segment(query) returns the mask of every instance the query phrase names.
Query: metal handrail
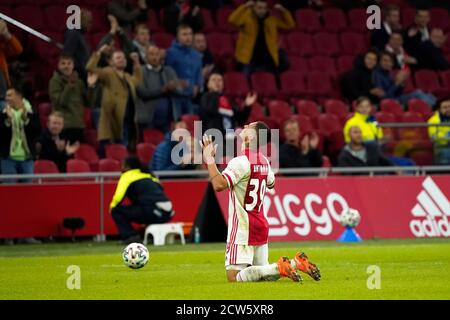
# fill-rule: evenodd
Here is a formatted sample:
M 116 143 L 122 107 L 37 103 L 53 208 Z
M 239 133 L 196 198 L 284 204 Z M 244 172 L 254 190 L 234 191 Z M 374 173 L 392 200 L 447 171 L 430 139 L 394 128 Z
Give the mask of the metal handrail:
M 370 175 L 377 173 L 407 172 L 409 173 L 414 172 L 417 174 L 426 174 L 430 172 L 450 172 L 450 166 L 389 166 L 385 167 L 342 167 L 320 168 L 298 168 L 280 169 L 275 172 L 278 174 L 285 175 L 296 174 L 300 175 L 305 174 L 327 175 L 331 173 L 366 173 Z M 0 175 L 0 182 L 3 180 L 33 180 L 72 179 L 86 179 L 90 178 L 97 181 L 103 181 L 107 178 L 120 178 L 121 172 L 93 172 L 91 173 L 70 173 L 48 174 L 26 174 Z M 208 171 L 204 170 L 186 170 L 184 171 L 156 171 L 153 173 L 161 179 L 174 178 L 208 178 Z

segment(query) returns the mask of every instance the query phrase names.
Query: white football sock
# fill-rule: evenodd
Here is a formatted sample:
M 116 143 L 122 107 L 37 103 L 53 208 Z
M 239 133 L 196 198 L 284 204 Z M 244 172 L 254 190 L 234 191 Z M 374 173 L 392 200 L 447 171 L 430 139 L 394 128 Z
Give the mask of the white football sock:
M 237 274 L 236 278 L 238 282 L 254 282 L 262 280 L 273 281 L 277 281 L 280 277 L 278 267 L 276 263 L 262 266 L 251 266 L 246 268 L 242 270 Z

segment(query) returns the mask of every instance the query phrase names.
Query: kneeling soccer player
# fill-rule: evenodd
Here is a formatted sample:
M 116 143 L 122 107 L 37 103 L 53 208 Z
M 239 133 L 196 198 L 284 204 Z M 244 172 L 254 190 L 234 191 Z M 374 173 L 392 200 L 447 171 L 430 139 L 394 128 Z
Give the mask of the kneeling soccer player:
M 266 188 L 273 189 L 275 184 L 275 177 L 268 159 L 259 151 L 259 146 L 263 145 L 263 141 L 258 141 L 265 130 L 271 130 L 262 122 L 254 122 L 245 126 L 240 135 L 243 141 L 242 147 L 243 155 L 233 158 L 228 164 L 222 175 L 218 170 L 214 158 L 217 147 L 209 136 L 204 136 L 202 141 L 203 155 L 208 167 L 209 176 L 215 191 L 230 190 L 230 199 L 228 225 L 228 232 L 225 261 L 227 278 L 229 282 L 240 281 L 245 282 L 265 280 L 274 281 L 282 277 L 287 277 L 297 282 L 302 280 L 298 270 L 311 276 L 316 281 L 320 280 L 320 272 L 316 265 L 310 262 L 304 253 L 298 252 L 292 260 L 287 257 L 280 257 L 277 263 L 268 264 L 268 223 L 264 213 L 263 204 Z

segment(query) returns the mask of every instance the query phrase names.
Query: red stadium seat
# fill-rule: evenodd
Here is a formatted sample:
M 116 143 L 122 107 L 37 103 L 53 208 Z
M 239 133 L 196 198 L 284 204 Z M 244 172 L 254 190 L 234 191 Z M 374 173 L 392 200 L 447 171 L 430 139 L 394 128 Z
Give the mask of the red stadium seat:
M 42 102 L 44 103 L 39 103 L 38 108 L 38 113 L 39 115 L 48 116 L 52 111 L 52 107 L 50 103 Z
M 56 165 L 53 161 L 47 160 L 36 160 L 34 163 L 34 173 L 37 174 L 54 174 L 59 173 L 58 167 Z
M 324 26 L 325 30 L 329 32 L 340 32 L 345 29 L 347 28 L 347 20 L 343 10 L 337 8 L 328 8 L 324 10 L 323 9 L 322 18 L 323 16 Z
M 426 151 L 412 151 L 407 153 L 407 156 L 417 164 L 415 165 L 422 166 L 430 166 L 434 164 L 434 158 L 433 153 L 432 151 L 428 151 L 424 150 Z
M 412 99 L 408 101 L 408 111 L 420 113 L 425 119 L 428 119 L 432 114 L 432 108 L 424 101 L 420 99 Z
M 181 121 L 185 122 L 187 126 L 187 130 L 191 133 L 192 136 L 194 134 L 195 124 L 196 121 L 200 121 L 200 117 L 198 115 L 192 114 L 185 114 L 181 116 Z
M 401 12 L 402 24 L 404 28 L 407 28 L 413 24 L 415 19 L 416 13 L 417 10 L 414 8 L 403 8 Z
M 384 112 L 388 112 L 393 114 L 397 116 L 401 116 L 403 113 L 403 109 L 399 103 L 395 100 L 391 99 L 383 99 L 380 104 L 380 110 Z
M 328 73 L 333 74 L 337 74 L 337 70 L 335 62 L 335 59 L 327 56 L 315 56 L 311 58 L 310 57 L 308 62 L 309 64 L 309 70 L 312 71 L 319 71 Z
M 316 98 L 331 98 L 334 96 L 334 92 L 331 78 L 330 74 L 325 73 L 316 71 L 317 72 L 312 72 L 308 73 L 307 78 L 307 86 L 309 94 Z
M 320 17 L 318 12 L 314 10 L 310 9 L 301 9 L 297 11 L 295 16 L 296 20 L 296 29 L 301 31 L 313 33 L 318 31 L 321 28 Z
M 89 165 L 86 161 L 77 159 L 71 159 L 67 161 L 67 173 L 86 173 L 91 172 Z
M 313 38 L 309 34 L 296 32 L 290 32 L 287 36 L 288 53 L 293 55 L 302 56 L 312 56 L 315 52 L 315 50 L 313 42 Z
M 320 111 L 319 107 L 316 103 L 316 102 L 309 100 L 298 100 L 295 104 L 296 109 L 298 114 L 308 116 L 312 119 L 316 118 L 320 115 Z
M 303 133 L 309 133 L 313 131 L 314 131 L 314 126 L 310 118 L 310 117 L 303 115 L 292 115 L 290 118 L 294 120 L 299 124 L 300 130 Z
M 305 72 L 309 71 L 309 67 L 307 62 L 305 58 L 296 56 L 289 56 L 290 68 L 289 70 L 292 71 Z
M 440 85 L 438 75 L 435 71 L 429 70 L 418 70 L 415 74 L 414 78 L 415 78 L 416 87 L 426 92 L 430 92 L 437 96 L 440 96 L 444 94 L 446 90 Z
M 228 19 L 230 15 L 233 11 L 233 9 L 229 8 L 220 8 L 217 12 L 217 27 L 220 31 L 224 32 L 228 32 L 230 33 L 236 31 L 236 28 L 228 22 Z
M 136 152 L 139 159 L 140 159 L 141 163 L 147 166 L 150 162 L 152 158 L 156 148 L 154 145 L 147 143 L 139 143 L 137 146 Z
M 278 91 L 275 78 L 273 74 L 269 72 L 254 72 L 250 77 L 253 91 L 254 91 L 261 97 L 273 98 L 277 96 Z
M 44 16 L 43 11 L 40 6 L 28 5 L 20 5 L 15 8 L 15 14 L 18 20 L 23 23 L 37 30 L 41 30 L 46 25 Z
M 216 57 L 220 59 L 224 57 L 233 57 L 234 53 L 233 41 L 231 35 L 227 33 L 212 32 L 207 35 L 208 46 L 212 54 Z
M 99 158 L 95 149 L 91 145 L 87 144 L 81 144 L 79 148 L 75 154 L 75 159 L 83 160 L 87 162 L 89 165 L 91 169 L 91 171 L 97 171 L 98 169 Z
M 317 121 L 318 129 L 326 135 L 328 135 L 332 133 L 333 132 L 342 132 L 342 125 L 339 119 L 340 118 L 333 114 L 320 114 L 318 117 Z
M 102 32 L 107 33 L 110 27 L 109 22 L 107 19 L 106 6 L 98 6 L 91 9 L 93 19 L 92 24 L 92 28 L 91 32 L 96 33 Z
M 211 12 L 209 9 L 202 8 L 201 11 L 201 15 L 203 22 L 204 26 L 203 27 L 203 31 L 206 33 L 208 33 L 216 30 L 217 28 L 215 25 Z
M 358 32 L 366 32 L 367 30 L 367 24 L 366 26 L 367 20 L 367 14 L 365 9 L 359 8 L 355 8 L 357 9 L 352 9 L 348 12 L 349 24 L 351 30 Z
M 149 9 L 148 12 L 148 17 L 147 24 L 150 29 L 151 34 L 152 33 L 157 32 L 162 32 L 164 31 L 164 27 L 160 24 L 158 17 L 158 15 L 153 9 Z
M 278 122 L 273 119 L 273 118 L 266 116 L 262 116 L 254 119 L 254 121 L 260 121 L 265 122 L 267 126 L 271 129 L 279 129 L 279 127 Z
M 121 164 L 119 161 L 112 159 L 101 159 L 99 162 L 99 172 L 120 172 L 121 170 Z
M 245 97 L 250 90 L 247 78 L 245 74 L 240 72 L 228 72 L 224 74 L 224 94 L 228 96 L 235 97 Z
M 128 152 L 125 146 L 121 144 L 109 144 L 105 146 L 106 156 L 106 158 L 113 159 L 118 161 L 121 163 L 128 156 Z
M 58 5 L 53 5 L 49 6 L 44 9 L 44 15 L 46 23 L 46 28 L 49 28 L 51 31 L 63 33 L 66 28 L 66 21 L 67 17 L 66 8 L 68 7 L 60 4 L 56 4 Z
M 440 78 L 444 88 L 447 90 L 447 94 L 450 95 L 450 71 L 443 71 L 445 72 L 440 72 Z M 449 43 L 450 43 L 450 40 L 446 41 Z
M 254 122 L 263 117 L 265 117 L 265 111 L 263 107 L 257 102 L 251 107 L 251 109 L 250 114 L 248 118 L 248 122 Z
M 393 123 L 397 122 L 397 117 L 392 113 L 380 111 L 381 112 L 377 112 L 375 116 L 378 122 L 381 123 Z M 388 141 L 397 140 L 397 130 L 394 128 L 383 128 L 383 138 L 387 140 Z
M 368 49 L 367 46 L 365 38 L 363 34 L 354 32 L 346 32 L 341 34 L 340 35 L 340 40 L 342 51 L 346 54 L 353 55 L 357 55 L 363 53 Z
M 338 116 L 341 121 L 341 122 L 345 122 L 347 117 L 348 111 L 348 107 L 343 101 L 334 99 L 329 99 L 324 102 L 324 109 L 326 113 L 331 114 Z
M 410 127 L 412 128 L 405 128 L 399 129 L 399 135 L 400 139 L 409 140 L 419 140 L 427 138 L 427 128 Z M 404 112 L 400 117 L 400 121 L 406 123 L 420 123 L 425 121 L 423 117 L 420 113 L 414 112 Z
M 86 143 L 97 149 L 98 145 L 97 134 L 97 130 L 92 128 L 90 129 L 88 128 L 83 131 L 85 131 L 85 135 Z
M 337 58 L 337 70 L 338 74 L 342 74 L 351 70 L 352 69 L 355 58 L 355 56 L 349 55 L 342 55 Z
M 277 121 L 280 126 L 283 122 L 292 116 L 292 112 L 291 108 L 287 102 L 278 100 L 273 100 L 268 103 L 268 105 L 269 115 Z
M 288 71 L 281 74 L 280 78 L 281 86 L 281 93 L 284 99 L 291 98 L 297 98 L 305 96 L 308 92 L 306 87 L 305 78 L 305 74 L 300 72 Z
M 144 143 L 149 143 L 155 145 L 155 146 L 162 142 L 164 139 L 164 133 L 156 129 L 144 129 L 143 134 L 143 139 Z
M 174 38 L 174 37 L 172 34 L 164 32 L 157 32 L 159 33 L 154 33 L 152 36 L 152 41 L 158 46 L 162 48 L 166 49 L 170 47 Z
M 316 49 L 316 53 L 318 54 L 331 56 L 335 56 L 342 51 L 340 47 L 337 35 L 333 33 L 320 32 L 320 33 L 315 34 L 313 37 L 313 41 Z
M 431 8 L 430 11 L 430 18 L 431 16 L 430 23 L 430 30 L 433 28 L 439 28 L 444 30 L 445 31 L 449 29 L 450 25 L 450 16 L 448 10 L 443 8 L 439 8 L 435 7 L 437 8 Z

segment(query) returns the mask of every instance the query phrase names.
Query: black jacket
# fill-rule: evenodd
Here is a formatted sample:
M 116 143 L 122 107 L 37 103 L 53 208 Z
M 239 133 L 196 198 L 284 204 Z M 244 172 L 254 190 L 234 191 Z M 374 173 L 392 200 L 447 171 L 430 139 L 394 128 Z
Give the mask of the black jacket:
M 212 92 L 207 92 L 201 97 L 200 108 L 200 117 L 202 121 L 202 126 L 203 132 L 211 128 L 218 129 L 225 135 L 225 130 L 223 126 L 223 116 L 218 112 L 219 106 L 219 99 L 221 95 L 220 93 Z M 241 109 L 237 106 L 232 104 L 234 114 L 233 118 L 234 122 L 240 124 L 244 123 L 247 119 L 250 113 L 251 109 L 250 107 L 245 107 Z
M 7 127 L 5 122 L 7 118 L 6 112 L 0 112 L 0 158 L 5 159 L 9 158 L 10 150 L 10 146 L 12 138 L 12 126 Z M 34 142 L 36 138 L 40 132 L 40 124 L 39 119 L 36 113 L 32 112 L 33 113 L 28 113 L 29 122 L 25 127 L 25 134 L 27 139 L 27 143 L 31 153 L 32 159 L 34 161 L 35 149 Z
M 311 149 L 305 156 L 302 152 L 301 149 L 290 144 L 284 144 L 280 146 L 279 154 L 280 158 L 280 168 L 290 168 L 313 167 L 321 167 L 323 163 L 322 156 L 321 152 L 317 149 Z
M 338 167 L 362 167 L 385 166 L 393 166 L 393 163 L 384 156 L 381 152 L 378 145 L 374 143 L 368 143 L 364 144 L 367 153 L 366 156 L 368 161 L 364 162 L 360 159 L 354 156 L 344 147 L 341 151 L 338 158 Z
M 53 161 L 57 166 L 60 172 L 66 172 L 66 164 L 67 160 L 71 158 L 71 156 L 67 155 L 65 151 L 59 151 L 56 146 L 56 144 L 48 130 L 44 130 L 46 131 L 40 135 L 36 141 L 36 159 L 47 160 Z M 60 139 L 65 139 L 61 135 Z
M 374 30 L 371 36 L 371 45 L 381 51 L 385 50 L 385 45 L 389 42 L 390 36 L 390 35 L 386 29 L 385 30 L 384 24 L 382 24 L 381 29 L 378 29 Z
M 373 80 L 373 70 L 369 70 L 364 63 L 364 55 L 355 58 L 354 66 L 352 70 L 344 75 L 341 83 L 343 92 L 345 97 L 351 101 L 356 99 L 361 96 L 365 96 L 369 97 L 373 101 L 377 102 L 377 98 L 373 96 L 368 92 L 375 87 Z
M 422 42 L 419 48 L 418 55 L 418 69 L 430 69 L 438 71 L 439 70 L 446 70 L 450 68 L 450 63 L 445 57 L 442 49 L 435 46 L 431 41 L 427 40 L 427 41 Z
M 74 59 L 75 70 L 77 71 L 80 77 L 85 82 L 87 78 L 87 73 L 85 67 L 88 61 L 90 54 L 91 49 L 86 39 L 84 30 L 71 30 L 67 29 L 64 35 L 64 47 L 63 49 L 64 53 L 71 55 Z

